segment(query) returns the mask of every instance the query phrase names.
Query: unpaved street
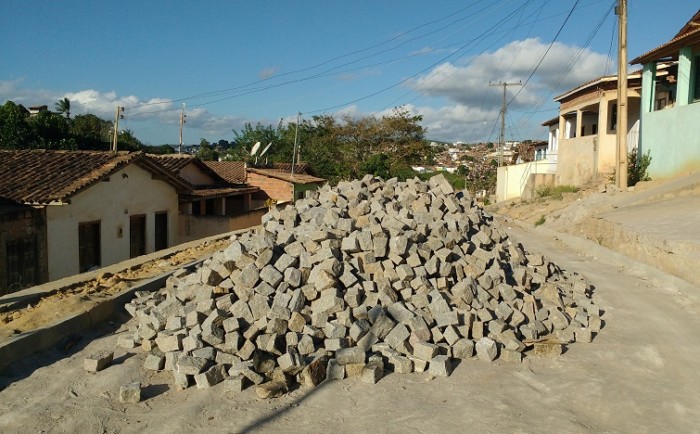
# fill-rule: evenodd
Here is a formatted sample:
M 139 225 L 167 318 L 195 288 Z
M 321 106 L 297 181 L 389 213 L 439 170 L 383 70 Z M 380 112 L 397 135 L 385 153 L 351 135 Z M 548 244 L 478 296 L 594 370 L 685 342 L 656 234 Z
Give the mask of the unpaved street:
M 282 432 L 696 432 L 700 431 L 700 374 L 697 369 L 700 358 L 700 289 L 610 251 L 594 243 L 546 231 L 520 228 L 507 222 L 508 232 L 529 251 L 541 252 L 563 268 L 585 274 L 596 287 L 595 295 L 604 311 L 605 327 L 591 344 L 572 344 L 560 358 L 526 358 L 522 364 L 490 363 L 475 360 L 462 362 L 449 378 L 429 379 L 428 374 L 389 374 L 374 386 L 351 379 L 327 383 L 313 390 L 299 389 L 281 398 L 265 401 L 257 400 L 251 388 L 238 395 L 227 395 L 220 385 L 210 390 L 188 389 L 180 392 L 171 387 L 170 373 L 150 374 L 140 368 L 145 354 L 127 355 L 123 349 L 115 350 L 116 364 L 97 374 L 87 374 L 83 369 L 84 356 L 99 350 L 115 348 L 121 325 L 112 325 L 112 332 L 92 340 L 86 336 L 69 348 L 69 344 L 18 363 L 0 379 L 0 428 L 0 432 Z M 140 404 L 122 404 L 116 398 L 120 385 L 141 380 L 146 398 Z

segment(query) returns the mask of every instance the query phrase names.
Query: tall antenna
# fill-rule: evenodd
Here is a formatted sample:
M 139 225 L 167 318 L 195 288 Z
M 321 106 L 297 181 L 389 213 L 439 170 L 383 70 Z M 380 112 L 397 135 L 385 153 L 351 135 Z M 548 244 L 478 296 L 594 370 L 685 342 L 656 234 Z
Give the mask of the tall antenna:
M 186 119 L 186 116 L 184 112 L 185 108 L 185 103 L 182 103 L 182 107 L 180 116 L 179 129 L 179 141 L 178 154 L 181 154 L 182 150 L 183 140 L 183 127 L 186 122 L 185 117 Z
M 505 144 L 505 122 L 507 109 L 506 96 L 506 91 L 508 86 L 522 86 L 522 82 L 520 81 L 518 82 L 511 82 L 513 83 L 503 82 L 493 83 L 489 82 L 489 86 L 494 86 L 503 87 L 503 95 L 501 113 L 501 125 L 499 145 L 498 156 L 498 167 L 502 167 L 503 151 Z

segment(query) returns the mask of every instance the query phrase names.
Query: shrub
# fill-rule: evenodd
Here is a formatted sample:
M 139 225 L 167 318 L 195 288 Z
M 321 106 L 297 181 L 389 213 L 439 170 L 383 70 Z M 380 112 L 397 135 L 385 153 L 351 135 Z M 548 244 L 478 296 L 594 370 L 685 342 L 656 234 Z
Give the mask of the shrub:
M 565 185 L 555 186 L 551 184 L 549 184 L 538 187 L 535 192 L 538 197 L 550 197 L 559 200 L 563 199 L 563 193 L 574 193 L 578 191 L 577 187 L 569 185 Z
M 633 186 L 642 181 L 648 181 L 652 179 L 646 173 L 651 161 L 650 151 L 648 151 L 644 154 L 638 156 L 636 148 L 628 154 L 628 186 Z

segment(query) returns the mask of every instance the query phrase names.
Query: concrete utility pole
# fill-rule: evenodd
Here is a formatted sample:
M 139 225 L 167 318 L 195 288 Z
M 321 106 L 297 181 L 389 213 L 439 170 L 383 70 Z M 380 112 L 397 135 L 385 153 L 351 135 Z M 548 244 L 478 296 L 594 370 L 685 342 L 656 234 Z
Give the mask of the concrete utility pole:
M 298 141 L 298 129 L 300 121 L 301 113 L 302 112 L 298 112 L 295 132 L 295 136 L 293 153 L 292 160 L 291 177 L 294 177 L 295 171 L 295 164 L 299 162 L 298 161 L 297 157 Z M 295 162 L 296 159 L 296 163 Z
M 184 112 L 185 108 L 185 103 L 182 103 L 182 108 L 180 116 L 179 129 L 179 141 L 178 154 L 181 154 L 182 150 L 183 140 L 183 127 L 186 122 L 186 119 L 185 121 L 186 116 Z
M 117 106 L 115 110 L 115 116 L 113 136 L 112 152 L 115 153 L 117 152 L 118 134 L 119 119 L 123 119 L 123 115 L 124 107 Z
M 616 136 L 617 140 L 616 179 L 616 184 L 619 189 L 627 190 L 627 132 L 628 128 L 627 67 L 627 0 L 619 0 L 616 12 L 619 18 L 618 49 L 618 77 L 617 98 L 618 104 L 617 127 Z
M 489 86 L 494 86 L 503 87 L 503 93 L 501 113 L 501 125 L 499 145 L 498 156 L 498 167 L 502 167 L 502 161 L 503 157 L 502 155 L 505 144 L 505 122 L 507 110 L 506 95 L 506 91 L 508 86 L 522 86 L 522 82 L 520 81 L 516 83 L 515 82 L 509 83 L 507 82 L 489 83 Z

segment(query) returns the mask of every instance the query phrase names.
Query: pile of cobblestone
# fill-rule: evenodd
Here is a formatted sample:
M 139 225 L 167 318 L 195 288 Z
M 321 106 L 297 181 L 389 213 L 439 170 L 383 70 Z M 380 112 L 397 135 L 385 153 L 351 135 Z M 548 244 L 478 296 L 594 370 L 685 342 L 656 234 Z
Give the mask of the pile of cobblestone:
M 147 369 L 172 371 L 175 386 L 207 388 L 224 381 L 227 389 L 240 390 L 254 383 L 260 397 L 276 396 L 297 385 L 314 386 L 325 380 L 357 376 L 368 382 L 377 382 L 386 371 L 406 373 L 427 371 L 434 376 L 449 376 L 455 359 L 520 361 L 537 341 L 560 343 L 589 342 L 601 326 L 601 310 L 591 299 L 592 287 L 580 276 L 564 271 L 538 254 L 527 254 L 521 245 L 514 244 L 466 192 L 455 192 L 444 176 L 436 176 L 426 182 L 415 179 L 402 182 L 393 179 L 386 181 L 369 177 L 308 193 L 306 198 L 265 214 L 262 227 L 234 236 L 226 249 L 215 254 L 192 273 L 182 270 L 169 279 L 165 288 L 155 293 L 140 293 L 125 307 L 133 317 L 130 332 L 119 337 L 120 346 L 131 348 L 139 346 L 148 352 L 144 363 Z

